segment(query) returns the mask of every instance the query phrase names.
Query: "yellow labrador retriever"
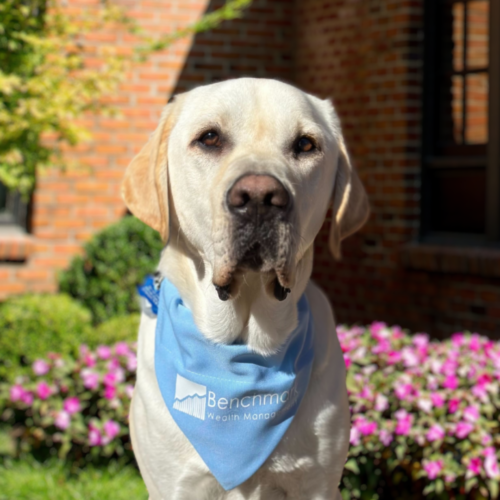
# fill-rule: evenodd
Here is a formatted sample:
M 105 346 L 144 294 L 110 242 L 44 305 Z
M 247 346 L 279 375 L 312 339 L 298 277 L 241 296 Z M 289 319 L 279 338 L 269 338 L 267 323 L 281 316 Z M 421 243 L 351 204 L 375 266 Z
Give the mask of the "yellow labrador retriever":
M 175 97 L 165 108 L 157 130 L 127 169 L 121 194 L 132 213 L 160 233 L 167 243 L 158 270 L 174 286 L 198 330 L 210 345 L 240 346 L 265 359 L 278 353 L 298 324 L 298 302 L 305 296 L 312 316 L 314 357 L 306 391 L 288 428 L 271 453 L 248 479 L 230 489 L 222 487 L 166 406 L 155 370 L 155 331 L 158 317 L 143 311 L 139 334 L 137 379 L 130 414 L 131 434 L 134 451 L 151 500 L 331 500 L 340 498 L 338 487 L 348 450 L 350 421 L 343 356 L 335 332 L 334 318 L 327 297 L 310 280 L 313 261 L 313 245 L 330 205 L 334 205 L 329 241 L 332 254 L 339 259 L 341 240 L 358 230 L 366 221 L 370 210 L 365 191 L 349 160 L 338 118 L 330 101 L 316 98 L 286 84 L 272 80 L 245 78 L 204 86 Z M 218 400 L 219 408 L 226 408 L 229 402 Z M 228 460 L 239 463 L 235 452 Z M 248 452 L 242 444 L 241 454 Z

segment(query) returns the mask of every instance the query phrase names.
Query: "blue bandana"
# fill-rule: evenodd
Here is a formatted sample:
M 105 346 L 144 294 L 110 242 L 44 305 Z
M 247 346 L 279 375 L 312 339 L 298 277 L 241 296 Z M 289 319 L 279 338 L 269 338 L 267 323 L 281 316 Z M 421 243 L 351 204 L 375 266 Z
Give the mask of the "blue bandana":
M 313 322 L 308 303 L 304 295 L 298 303 L 298 325 L 277 353 L 267 357 L 252 352 L 247 346 L 238 344 L 228 345 L 216 344 L 206 339 L 196 327 L 191 312 L 183 303 L 176 288 L 168 280 L 163 280 L 159 294 L 158 313 L 155 344 L 155 372 L 162 396 L 174 420 L 196 450 L 212 473 L 225 490 L 233 489 L 253 475 L 267 459 L 281 440 L 297 412 L 308 385 L 313 361 Z

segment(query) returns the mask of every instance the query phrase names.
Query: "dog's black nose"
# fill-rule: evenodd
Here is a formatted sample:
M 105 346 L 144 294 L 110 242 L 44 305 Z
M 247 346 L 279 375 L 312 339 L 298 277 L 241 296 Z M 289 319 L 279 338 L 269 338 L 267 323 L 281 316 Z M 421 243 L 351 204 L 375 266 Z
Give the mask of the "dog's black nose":
M 230 189 L 227 196 L 227 204 L 231 213 L 251 218 L 259 217 L 286 212 L 290 204 L 290 195 L 281 182 L 272 176 L 268 175 L 249 174 L 238 179 Z

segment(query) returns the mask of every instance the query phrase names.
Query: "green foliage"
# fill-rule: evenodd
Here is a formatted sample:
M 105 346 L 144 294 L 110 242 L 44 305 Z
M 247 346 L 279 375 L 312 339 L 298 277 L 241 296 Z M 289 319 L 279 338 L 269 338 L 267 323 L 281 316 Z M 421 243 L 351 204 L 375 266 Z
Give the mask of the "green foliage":
M 87 344 L 89 347 L 93 348 L 100 344 L 109 345 L 122 341 L 129 342 L 133 342 L 137 340 L 140 320 L 140 314 L 129 314 L 131 315 L 119 316 L 110 319 L 102 323 L 93 330 L 93 333 Z
M 52 163 L 60 154 L 62 146 L 74 145 L 90 135 L 88 131 L 76 121 L 88 112 L 101 114 L 112 110 L 103 98 L 112 94 L 128 68 L 139 55 L 142 60 L 154 52 L 165 48 L 178 38 L 194 33 L 211 29 L 222 21 L 240 16 L 251 0 L 230 0 L 224 7 L 207 15 L 192 25 L 154 40 L 121 10 L 106 0 L 88 9 L 87 15 L 73 14 L 57 0 L 1 0 L 0 5 L 0 181 L 10 189 L 17 190 L 26 195 L 33 189 L 36 169 Z M 95 32 L 118 29 L 126 30 L 138 37 L 138 50 L 130 56 L 119 56 L 114 45 L 100 44 L 96 55 L 86 43 L 86 36 Z M 87 64 L 89 56 L 102 63 L 96 66 Z
M 65 294 L 56 295 L 27 295 L 11 298 L 0 305 L 0 379 L 12 379 L 22 372 L 22 367 L 29 368 L 34 360 L 44 356 L 49 352 L 57 352 L 65 355 L 76 354 L 81 343 L 86 341 L 86 337 L 91 327 L 91 316 L 88 310 Z
M 131 500 L 146 500 L 148 497 L 146 489 L 137 469 L 130 466 L 126 467 L 120 467 L 114 463 L 106 468 L 100 468 L 88 467 L 75 473 L 60 463 L 53 461 L 46 464 L 41 464 L 33 461 L 29 462 L 21 462 L 16 462 L 0 468 L 0 500 L 52 500 L 56 499 L 73 500 Z
M 72 262 L 69 269 L 60 275 L 59 285 L 61 291 L 67 293 L 80 301 L 92 312 L 94 323 L 99 323 L 113 317 L 139 312 L 136 287 L 148 273 L 153 272 L 163 246 L 159 234 L 131 215 L 103 230 L 85 245 L 83 257 L 77 256 Z

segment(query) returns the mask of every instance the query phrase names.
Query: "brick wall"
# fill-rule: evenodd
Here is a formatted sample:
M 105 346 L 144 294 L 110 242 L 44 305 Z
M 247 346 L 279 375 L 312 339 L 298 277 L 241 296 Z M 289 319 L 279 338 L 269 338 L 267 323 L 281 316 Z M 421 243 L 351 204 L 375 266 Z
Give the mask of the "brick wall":
M 79 164 L 78 168 L 71 167 L 64 175 L 57 171 L 45 172 L 39 175 L 33 202 L 32 225 L 32 237 L 29 241 L 0 232 L 0 270 L 0 300 L 12 294 L 28 292 L 52 292 L 56 290 L 56 275 L 58 270 L 65 268 L 72 257 L 81 251 L 81 245 L 100 229 L 119 219 L 126 211 L 119 194 L 124 169 L 146 141 L 156 125 L 162 109 L 170 95 L 203 83 L 252 74 L 291 80 L 292 73 L 292 41 L 291 30 L 293 7 L 292 2 L 280 0 L 256 0 L 243 18 L 232 22 L 227 22 L 213 32 L 178 41 L 167 50 L 153 56 L 146 63 L 134 66 L 112 100 L 121 113 L 118 118 L 86 118 L 86 124 L 93 134 L 93 140 L 68 153 L 68 161 Z M 200 18 L 203 13 L 223 4 L 204 0 L 183 0 L 168 2 L 161 0 L 116 0 L 151 34 L 168 32 L 187 25 Z M 136 40 L 127 33 L 107 32 L 90 35 L 86 43 L 97 46 L 101 43 L 116 43 L 122 51 L 131 50 Z M 99 0 L 68 0 L 67 5 L 75 11 L 91 6 Z
M 343 260 L 335 264 L 326 247 L 327 224 L 322 228 L 316 248 L 314 277 L 329 294 L 339 321 L 352 323 L 382 320 L 441 336 L 464 328 L 496 336 L 500 330 L 500 281 L 496 269 L 500 263 L 499 254 L 470 250 L 412 247 L 407 244 L 418 239 L 419 223 L 421 151 L 421 97 L 423 61 L 423 0 L 339 0 L 330 2 L 308 0 L 299 2 L 296 16 L 297 22 L 296 83 L 304 89 L 320 96 L 332 98 L 340 115 L 350 152 L 369 194 L 372 208 L 371 218 L 363 231 L 343 242 Z
M 88 118 L 95 139 L 70 155 L 87 168 L 63 174 L 52 172 L 40 177 L 34 201 L 31 253 L 24 263 L 0 263 L 0 297 L 27 291 L 54 291 L 55 275 L 97 230 L 122 216 L 125 210 L 118 193 L 124 169 L 154 128 L 161 109 L 171 93 L 181 92 L 201 84 L 244 75 L 272 77 L 294 82 L 308 92 L 333 99 L 340 115 L 350 152 L 369 194 L 373 213 L 365 229 L 344 242 L 342 262 L 334 262 L 326 247 L 328 222 L 317 239 L 314 277 L 328 293 L 340 322 L 365 322 L 378 319 L 441 336 L 466 328 L 495 336 L 500 329 L 500 260 L 496 252 L 418 246 L 409 244 L 418 239 L 420 211 L 422 48 L 423 40 L 423 0 L 255 0 L 243 19 L 225 23 L 214 31 L 178 43 L 130 72 L 114 99 L 124 116 L 120 119 Z M 149 31 L 166 31 L 196 20 L 205 10 L 217 7 L 221 3 L 202 0 L 169 1 L 119 0 Z M 123 49 L 130 47 L 134 40 L 124 34 L 109 33 Z M 70 0 L 74 8 L 89 4 L 89 0 Z M 9 252 L 0 234 L 0 251 Z M 101 43 L 98 34 L 89 43 Z

